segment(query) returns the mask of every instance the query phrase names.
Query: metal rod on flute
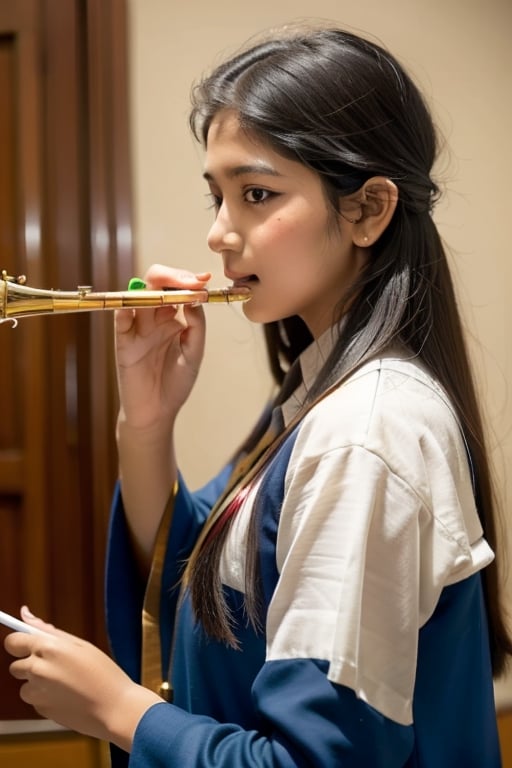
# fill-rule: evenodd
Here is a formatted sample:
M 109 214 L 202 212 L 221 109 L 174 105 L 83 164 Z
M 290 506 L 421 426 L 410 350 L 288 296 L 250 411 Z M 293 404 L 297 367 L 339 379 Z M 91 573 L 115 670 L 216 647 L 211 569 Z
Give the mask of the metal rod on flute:
M 18 319 L 26 316 L 104 310 L 113 310 L 125 308 L 157 308 L 162 306 L 205 303 L 229 303 L 249 300 L 251 291 L 247 288 L 234 286 L 217 289 L 186 290 L 170 288 L 158 291 L 138 288 L 125 291 L 93 292 L 91 286 L 78 286 L 76 291 L 46 290 L 28 287 L 24 276 L 11 277 L 2 269 L 0 281 L 0 322 L 13 321 L 15 326 Z M 141 281 L 134 279 L 135 285 L 144 285 Z

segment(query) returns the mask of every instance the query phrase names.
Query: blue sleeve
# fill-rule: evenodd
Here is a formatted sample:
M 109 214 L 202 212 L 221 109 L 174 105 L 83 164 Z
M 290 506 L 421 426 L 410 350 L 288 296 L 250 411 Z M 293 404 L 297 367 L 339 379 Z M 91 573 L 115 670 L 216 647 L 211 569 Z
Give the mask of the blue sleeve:
M 112 653 L 118 664 L 136 681 L 140 681 L 140 668 L 142 633 L 142 610 L 146 585 L 135 559 L 125 515 L 121 491 L 118 483 L 113 496 L 107 546 L 105 594 L 107 631 Z M 173 516 L 162 578 L 162 596 L 175 587 L 180 575 L 180 568 L 190 552 L 209 512 L 224 487 L 232 467 L 228 464 L 214 479 L 198 491 L 190 493 L 180 475 L 177 495 L 174 501 Z M 162 648 L 168 648 L 175 616 L 169 615 L 169 602 L 166 600 L 166 609 L 162 617 Z
M 251 693 L 255 714 L 254 727 L 246 729 L 232 723 L 220 723 L 212 718 L 186 712 L 171 704 L 156 704 L 145 713 L 136 730 L 129 766 L 133 768 L 212 768 L 219 766 L 242 768 L 445 768 L 497 768 L 501 765 L 492 686 L 487 629 L 480 574 L 445 588 L 433 616 L 420 631 L 417 675 L 414 697 L 414 724 L 402 725 L 390 720 L 358 698 L 352 690 L 327 680 L 328 662 L 311 659 L 287 659 L 267 661 L 256 676 Z M 229 671 L 225 671 L 225 687 L 230 687 Z M 219 678 L 219 669 L 211 672 Z
M 239 768 L 335 768 L 401 768 L 406 765 L 413 743 L 412 727 L 399 725 L 387 719 L 356 697 L 352 690 L 327 682 L 326 662 L 303 660 L 266 662 L 253 688 L 254 702 L 262 717 L 260 729 L 250 731 L 233 724 L 220 724 L 211 718 L 187 713 L 170 704 L 156 704 L 147 711 L 138 725 L 129 764 L 130 768 L 211 768 L 215 766 L 235 766 Z

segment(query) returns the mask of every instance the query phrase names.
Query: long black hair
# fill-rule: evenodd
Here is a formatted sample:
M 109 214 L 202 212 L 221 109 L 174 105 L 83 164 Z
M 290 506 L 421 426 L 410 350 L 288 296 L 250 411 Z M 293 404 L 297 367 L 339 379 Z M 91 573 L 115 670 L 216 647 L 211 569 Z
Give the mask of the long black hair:
M 357 191 L 373 176 L 385 176 L 395 183 L 399 191 L 399 202 L 387 229 L 372 246 L 371 255 L 344 304 L 344 320 L 334 347 L 308 396 L 311 402 L 375 354 L 397 341 L 424 362 L 451 398 L 468 445 L 475 476 L 477 503 L 486 539 L 496 551 L 498 544 L 495 503 L 480 411 L 446 254 L 431 213 L 440 191 L 430 176 L 438 153 L 438 140 L 432 119 L 420 91 L 395 58 L 381 46 L 346 31 L 330 28 L 297 31 L 255 44 L 224 63 L 194 88 L 190 123 L 196 138 L 206 144 L 211 121 L 223 109 L 235 110 L 242 127 L 282 155 L 298 161 L 319 174 L 333 211 L 339 212 L 340 199 Z M 195 561 L 191 576 L 194 608 L 210 633 L 229 642 L 233 640 L 217 574 L 223 535 L 217 536 Z M 281 383 L 288 368 L 312 339 L 303 321 L 295 317 L 267 325 L 265 331 L 271 368 L 277 383 Z M 506 629 L 500 599 L 500 583 L 496 560 L 483 573 L 494 672 L 502 672 L 507 654 L 512 654 L 512 643 Z M 258 574 L 249 568 L 247 592 L 251 594 Z

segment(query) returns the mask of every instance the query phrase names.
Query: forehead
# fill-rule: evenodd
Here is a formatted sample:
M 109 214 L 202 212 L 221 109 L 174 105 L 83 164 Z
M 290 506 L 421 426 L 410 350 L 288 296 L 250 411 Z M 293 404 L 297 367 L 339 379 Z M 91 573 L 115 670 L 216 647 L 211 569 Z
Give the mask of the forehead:
M 241 128 L 241 121 L 240 116 L 237 110 L 224 108 L 218 111 L 212 119 L 208 128 L 206 140 L 207 145 L 212 141 L 230 138 L 235 138 L 241 135 L 252 136 L 249 130 Z M 255 135 L 253 140 L 257 141 Z
M 231 153 L 237 149 L 254 154 L 259 154 L 273 151 L 271 147 L 254 134 L 241 126 L 238 114 L 235 110 L 222 110 L 213 119 L 208 130 L 206 144 L 206 158 L 225 148 Z
M 286 158 L 274 150 L 272 146 L 250 131 L 241 126 L 237 111 L 231 110 L 224 110 L 216 115 L 209 127 L 207 137 L 204 176 L 208 179 L 220 178 L 222 176 L 239 176 L 245 173 L 258 173 L 279 176 L 288 176 L 307 170 L 302 164 Z

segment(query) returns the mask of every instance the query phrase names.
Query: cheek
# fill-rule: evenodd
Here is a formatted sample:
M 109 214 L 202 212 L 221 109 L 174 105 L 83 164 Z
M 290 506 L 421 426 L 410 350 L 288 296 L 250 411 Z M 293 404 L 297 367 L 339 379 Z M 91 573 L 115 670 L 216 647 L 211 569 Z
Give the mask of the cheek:
M 257 236 L 258 240 L 269 243 L 276 242 L 280 242 L 288 237 L 289 232 L 293 229 L 288 219 L 280 216 L 266 221 L 264 225 L 257 230 Z
M 325 227 L 318 226 L 308 214 L 290 217 L 280 216 L 266 222 L 257 235 L 259 244 L 273 249 L 278 248 L 283 256 L 289 252 L 292 254 L 309 249 L 313 246 L 318 246 L 319 238 L 325 235 Z

